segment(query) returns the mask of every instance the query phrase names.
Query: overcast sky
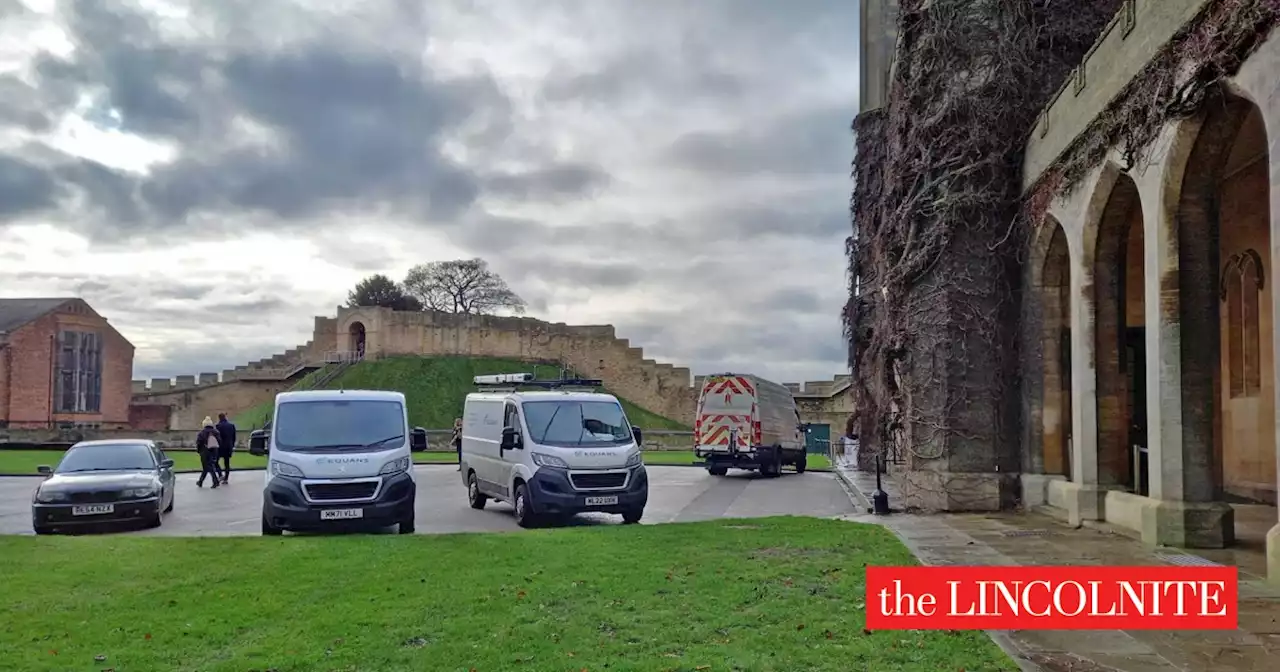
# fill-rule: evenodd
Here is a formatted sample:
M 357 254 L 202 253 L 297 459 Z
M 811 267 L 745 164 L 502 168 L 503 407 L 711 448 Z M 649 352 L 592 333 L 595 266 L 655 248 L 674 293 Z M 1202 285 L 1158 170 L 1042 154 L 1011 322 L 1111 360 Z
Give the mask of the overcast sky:
M 848 0 L 242 0 L 0 0 L 0 297 L 81 295 L 136 345 L 135 378 L 217 371 L 308 341 L 315 315 L 332 315 L 357 280 L 376 271 L 398 279 L 416 262 L 483 256 L 530 305 L 530 316 L 575 324 L 612 324 L 650 357 L 706 371 L 749 370 L 781 382 L 828 378 L 847 370 L 840 328 L 852 141 L 848 126 L 857 109 L 857 2 Z

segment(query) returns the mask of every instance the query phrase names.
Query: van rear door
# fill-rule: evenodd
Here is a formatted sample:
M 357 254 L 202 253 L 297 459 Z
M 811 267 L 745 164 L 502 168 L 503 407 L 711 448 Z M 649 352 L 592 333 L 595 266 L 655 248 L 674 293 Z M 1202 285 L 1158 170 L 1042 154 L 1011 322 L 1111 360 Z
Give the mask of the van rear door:
M 760 443 L 756 390 L 750 379 L 744 376 L 713 376 L 706 379 L 700 395 L 698 413 L 695 423 L 695 444 L 704 450 L 729 451 L 731 439 L 736 433 L 738 450 L 745 450 Z

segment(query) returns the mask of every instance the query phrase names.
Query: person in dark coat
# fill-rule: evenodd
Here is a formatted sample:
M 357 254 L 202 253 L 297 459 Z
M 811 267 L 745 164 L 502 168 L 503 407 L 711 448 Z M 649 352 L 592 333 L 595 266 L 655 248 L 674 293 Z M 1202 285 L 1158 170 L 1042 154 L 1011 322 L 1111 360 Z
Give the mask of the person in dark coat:
M 215 427 L 218 433 L 220 446 L 219 455 L 223 461 L 222 482 L 225 483 L 229 481 L 230 462 L 236 439 L 236 426 L 228 420 L 225 413 L 220 413 L 218 422 Z
M 462 418 L 456 418 L 451 441 L 455 446 L 459 464 L 458 471 L 461 471 L 461 455 L 462 433 Z
M 205 416 L 203 426 L 196 438 L 196 448 L 200 458 L 202 470 L 197 482 L 197 487 L 202 487 L 206 476 L 211 477 L 213 489 L 219 487 L 220 481 L 217 461 L 220 445 L 218 433 L 211 418 Z

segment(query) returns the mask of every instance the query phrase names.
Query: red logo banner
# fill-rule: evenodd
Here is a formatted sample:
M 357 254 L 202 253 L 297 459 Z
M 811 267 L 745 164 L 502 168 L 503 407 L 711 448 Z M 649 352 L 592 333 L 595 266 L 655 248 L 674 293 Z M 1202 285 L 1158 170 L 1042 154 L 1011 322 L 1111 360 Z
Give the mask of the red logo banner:
M 1238 568 L 1225 566 L 1199 567 L 1138 566 L 1127 567 L 997 566 L 932 566 L 928 567 L 868 567 L 866 571 L 866 627 L 871 630 L 913 629 L 1076 630 L 1232 630 L 1237 628 Z

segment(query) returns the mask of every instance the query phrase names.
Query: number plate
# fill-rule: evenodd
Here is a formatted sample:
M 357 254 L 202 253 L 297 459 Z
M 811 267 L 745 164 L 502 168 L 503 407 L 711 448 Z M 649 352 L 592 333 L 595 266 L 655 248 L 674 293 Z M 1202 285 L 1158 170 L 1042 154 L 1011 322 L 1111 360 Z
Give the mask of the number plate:
M 363 509 L 331 509 L 321 511 L 320 516 L 322 520 L 341 520 L 358 519 L 363 518 Z
M 593 497 L 585 497 L 585 504 L 588 506 L 593 506 L 616 505 L 619 500 L 618 496 L 597 496 Z
M 72 514 L 77 516 L 88 515 L 92 515 L 109 514 L 114 512 L 114 504 L 97 504 L 95 505 L 78 505 L 72 507 Z

